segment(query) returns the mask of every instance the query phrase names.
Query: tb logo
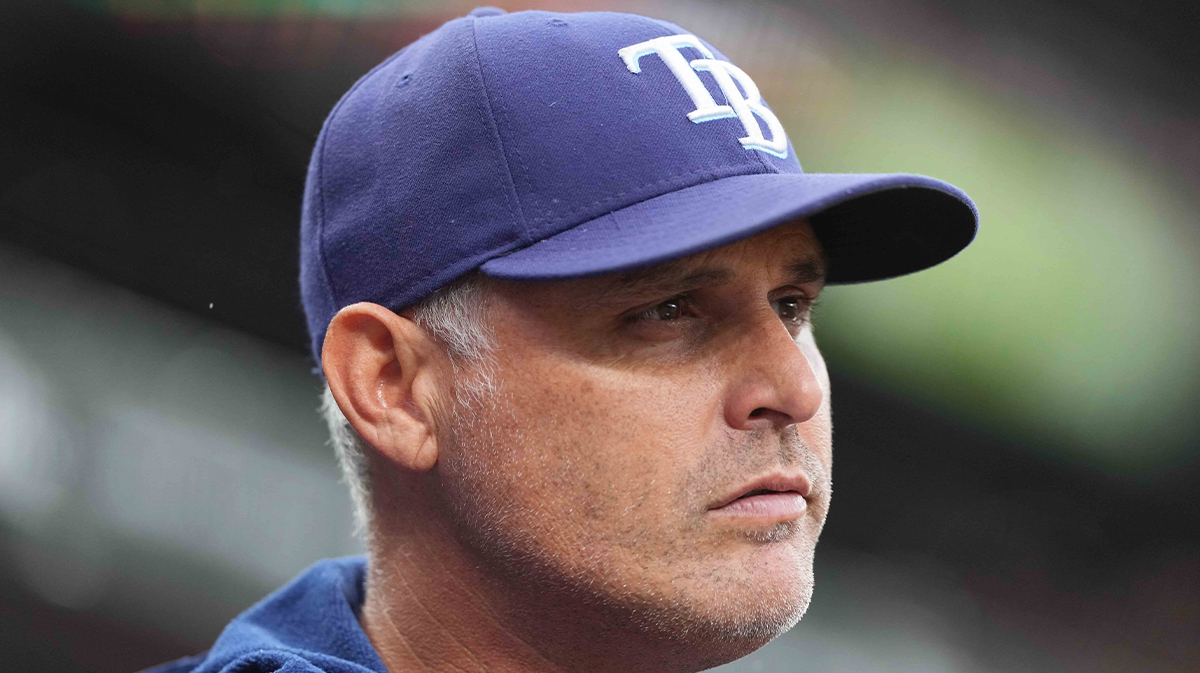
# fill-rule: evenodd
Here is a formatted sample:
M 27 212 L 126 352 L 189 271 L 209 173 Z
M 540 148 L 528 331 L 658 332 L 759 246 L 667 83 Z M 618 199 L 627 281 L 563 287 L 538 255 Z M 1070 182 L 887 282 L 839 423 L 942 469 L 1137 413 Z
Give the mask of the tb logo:
M 731 63 L 715 59 L 714 54 L 694 36 L 685 34 L 660 37 L 620 49 L 618 54 L 632 74 L 641 73 L 640 58 L 656 53 L 675 76 L 695 105 L 695 109 L 686 116 L 695 123 L 737 116 L 747 135 L 738 140 L 747 149 L 759 150 L 786 159 L 788 152 L 787 137 L 779 120 L 766 106 L 756 85 L 746 73 Z M 698 75 L 699 70 L 712 73 L 726 101 L 727 105 L 718 105 Z M 684 48 L 692 48 L 704 57 L 688 61 L 679 51 Z M 758 119 L 765 121 L 770 132 L 770 140 L 764 137 Z

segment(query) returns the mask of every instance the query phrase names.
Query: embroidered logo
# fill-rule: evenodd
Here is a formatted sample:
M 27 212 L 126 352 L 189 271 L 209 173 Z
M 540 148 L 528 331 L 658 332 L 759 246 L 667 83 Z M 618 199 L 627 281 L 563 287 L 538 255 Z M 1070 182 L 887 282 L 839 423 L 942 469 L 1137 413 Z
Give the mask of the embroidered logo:
M 656 53 L 675 76 L 693 102 L 695 109 L 687 115 L 692 122 L 698 123 L 719 119 L 735 117 L 743 124 L 746 136 L 738 139 L 745 149 L 759 150 L 784 159 L 788 154 L 787 137 L 779 120 L 766 106 L 756 85 L 746 73 L 731 63 L 715 59 L 714 55 L 696 36 L 684 34 L 656 38 L 620 49 L 618 53 L 630 72 L 637 74 L 641 73 L 640 59 L 645 56 Z M 710 72 L 728 104 L 718 105 L 699 76 L 698 72 Z M 688 61 L 680 51 L 686 47 L 696 51 L 704 57 Z M 770 132 L 770 139 L 765 138 L 759 122 L 765 121 Z

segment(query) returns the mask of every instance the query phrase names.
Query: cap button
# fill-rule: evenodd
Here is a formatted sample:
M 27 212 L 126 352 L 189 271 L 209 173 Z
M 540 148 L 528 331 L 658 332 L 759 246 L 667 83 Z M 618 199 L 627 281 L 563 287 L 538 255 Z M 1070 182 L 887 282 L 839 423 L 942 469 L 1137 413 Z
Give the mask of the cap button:
M 506 14 L 505 10 L 499 8 L 487 6 L 475 8 L 467 15 L 474 18 L 481 18 L 494 16 L 498 16 Z

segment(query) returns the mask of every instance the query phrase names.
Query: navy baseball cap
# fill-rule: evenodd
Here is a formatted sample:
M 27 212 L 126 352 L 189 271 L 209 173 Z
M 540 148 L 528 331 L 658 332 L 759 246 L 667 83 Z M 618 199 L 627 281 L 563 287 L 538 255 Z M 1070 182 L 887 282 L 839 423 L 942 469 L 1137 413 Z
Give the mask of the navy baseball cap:
M 939 264 L 965 247 L 975 235 L 978 214 L 969 198 L 954 186 L 928 177 L 902 174 L 804 174 L 784 130 L 750 78 L 710 44 L 672 23 L 629 14 L 604 12 L 568 14 L 483 8 L 447 23 L 398 52 L 360 79 L 331 111 L 313 150 L 303 201 L 300 282 L 314 353 L 318 363 L 327 325 L 340 308 L 363 300 L 402 310 L 475 268 L 496 278 L 528 280 L 564 279 L 625 270 L 716 248 L 800 217 L 808 217 L 828 256 L 828 283 L 853 283 L 897 276 Z

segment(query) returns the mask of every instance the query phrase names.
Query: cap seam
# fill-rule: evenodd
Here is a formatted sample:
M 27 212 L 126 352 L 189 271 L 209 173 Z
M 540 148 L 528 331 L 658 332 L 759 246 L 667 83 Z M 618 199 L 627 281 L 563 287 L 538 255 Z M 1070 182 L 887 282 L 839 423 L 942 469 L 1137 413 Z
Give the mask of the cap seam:
M 639 186 L 638 188 L 626 190 L 617 194 L 604 197 L 592 203 L 578 206 L 566 212 L 552 216 L 544 216 L 540 214 L 540 209 L 535 207 L 535 214 L 530 220 L 530 224 L 537 224 L 561 222 L 566 220 L 579 211 L 599 205 L 605 202 L 617 199 L 633 191 L 671 180 L 688 174 L 675 175 L 653 183 Z M 660 25 L 651 19 L 634 14 L 619 12 L 612 12 L 611 14 L 624 20 L 644 26 L 648 25 L 663 35 L 673 35 L 665 26 Z M 529 172 L 522 162 L 521 167 L 524 173 L 526 185 L 532 198 L 537 201 L 535 192 L 528 178 Z M 540 240 L 546 236 L 535 237 L 530 234 L 527 238 L 528 245 Z M 705 172 L 712 168 L 694 172 Z
M 325 147 L 339 111 L 357 89 L 383 68 L 401 56 L 409 47 L 405 47 L 383 61 L 363 76 L 344 94 L 331 111 L 319 140 L 317 174 L 318 221 L 316 231 L 318 252 L 322 274 L 335 312 L 338 305 L 338 293 L 328 269 L 327 262 L 325 232 L 326 217 L 324 191 Z
M 449 285 L 459 278 L 481 267 L 490 260 L 507 253 L 508 249 L 520 242 L 509 242 L 459 260 L 442 268 L 452 270 L 452 277 L 448 280 L 439 283 L 431 290 L 403 304 L 393 301 L 389 301 L 384 295 L 391 294 L 390 290 L 377 295 L 377 302 L 385 306 L 390 310 L 399 311 L 418 303 L 440 288 Z M 420 283 L 410 283 L 400 288 L 404 290 L 410 289 Z M 425 277 L 420 282 L 425 282 Z
M 317 192 L 316 196 L 318 200 L 317 209 L 318 216 L 315 230 L 321 272 L 324 279 L 324 283 L 332 306 L 336 308 L 338 304 L 337 295 L 328 269 L 325 247 L 325 230 L 326 220 L 324 190 L 324 178 L 325 146 L 328 134 L 323 134 L 320 140 L 319 156 L 317 170 Z M 334 111 L 341 106 L 340 102 Z
M 482 60 L 478 44 L 476 25 L 479 18 L 472 17 L 471 27 L 472 49 L 480 80 L 486 111 L 485 117 L 491 124 L 491 129 L 504 161 L 504 168 L 507 175 L 507 183 L 505 191 L 505 199 L 509 202 L 510 212 L 515 208 L 515 214 L 522 230 L 522 240 L 529 241 L 533 238 L 516 187 L 509 155 L 509 149 L 506 145 L 500 132 L 494 107 L 492 103 L 486 75 L 482 66 Z M 519 149 L 515 146 L 511 148 L 524 175 L 528 176 L 528 170 L 520 156 Z M 506 122 L 509 123 L 505 112 Z

